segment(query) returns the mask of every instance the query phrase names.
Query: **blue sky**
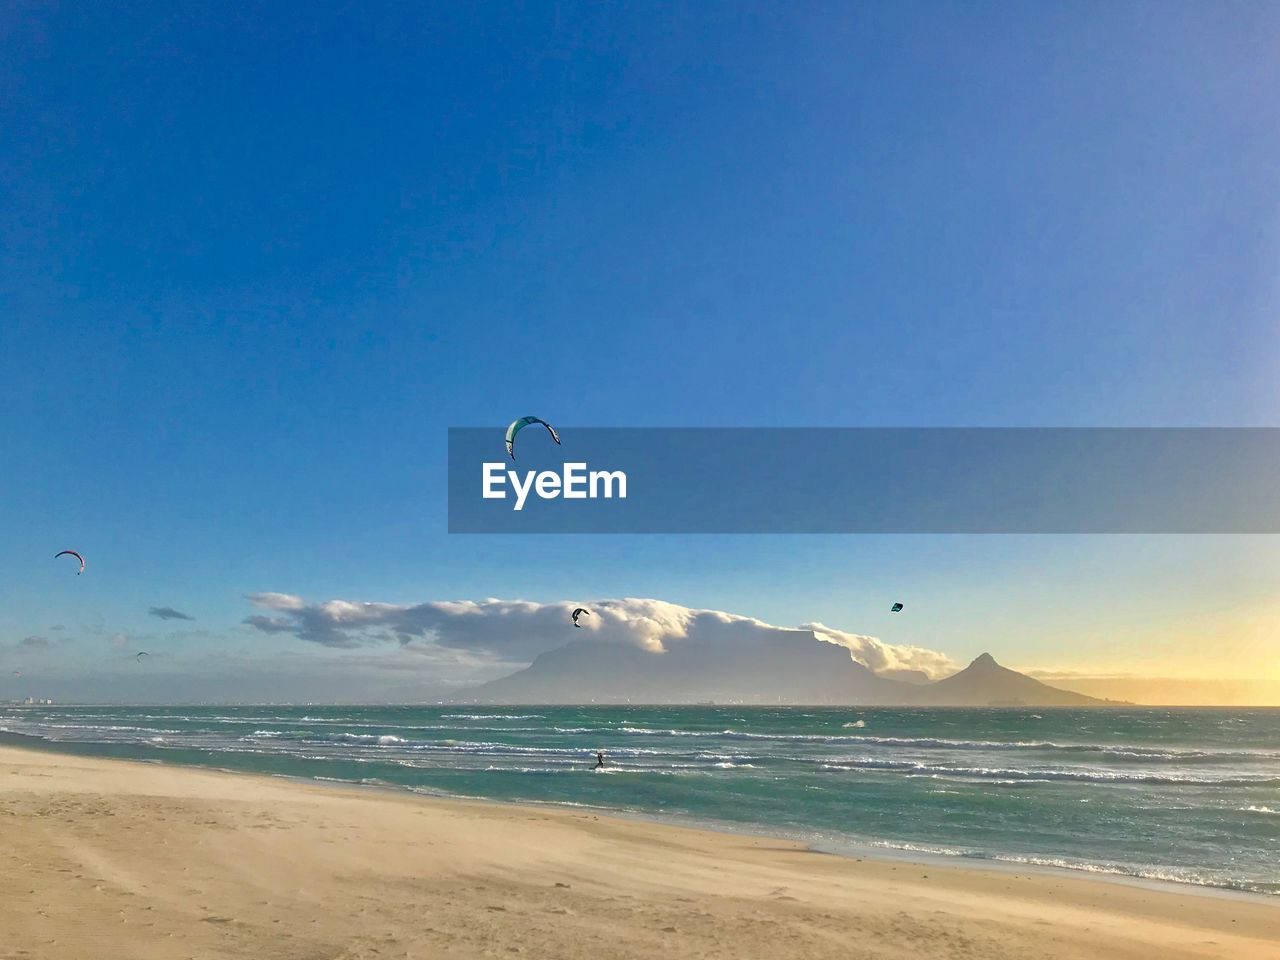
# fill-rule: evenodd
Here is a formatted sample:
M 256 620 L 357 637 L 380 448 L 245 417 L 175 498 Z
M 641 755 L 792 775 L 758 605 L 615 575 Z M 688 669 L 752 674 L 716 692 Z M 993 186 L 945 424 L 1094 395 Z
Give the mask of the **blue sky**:
M 0 12 L 0 467 L 0 644 L 66 632 L 28 671 L 108 670 L 117 633 L 188 659 L 307 653 L 301 641 L 248 632 L 244 594 L 275 589 L 315 601 L 650 596 L 792 624 L 812 620 L 970 656 L 987 647 L 1012 664 L 1187 668 L 1204 644 L 1232 636 L 1246 675 L 1277 668 L 1277 549 L 1270 538 L 451 538 L 445 533 L 444 456 L 448 425 L 501 425 L 527 412 L 567 425 L 1275 425 L 1280 408 L 1280 123 L 1268 92 L 1280 88 L 1280 13 L 1267 5 L 563 4 L 406 6 L 132 5 L 126 10 L 33 4 Z M 926 600 L 907 627 L 880 613 L 905 591 Z M 50 558 L 68 545 L 90 556 L 90 573 L 77 580 Z M 169 604 L 197 618 L 183 634 L 145 612 Z

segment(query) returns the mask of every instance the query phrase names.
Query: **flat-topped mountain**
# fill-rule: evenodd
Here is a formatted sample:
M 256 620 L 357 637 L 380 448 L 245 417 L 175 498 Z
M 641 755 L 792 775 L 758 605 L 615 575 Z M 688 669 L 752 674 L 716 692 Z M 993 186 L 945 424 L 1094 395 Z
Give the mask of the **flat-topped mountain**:
M 1085 706 L 1107 702 L 1053 687 L 1000 665 L 988 654 L 982 654 L 962 671 L 938 681 L 919 683 L 880 676 L 851 658 L 847 648 L 819 640 L 811 633 L 776 631 L 751 644 L 742 642 L 677 645 L 658 653 L 630 644 L 580 640 L 539 655 L 526 669 L 459 694 L 451 699 L 467 702 L 536 704 L 627 703 L 690 703 L 911 705 L 930 706 Z

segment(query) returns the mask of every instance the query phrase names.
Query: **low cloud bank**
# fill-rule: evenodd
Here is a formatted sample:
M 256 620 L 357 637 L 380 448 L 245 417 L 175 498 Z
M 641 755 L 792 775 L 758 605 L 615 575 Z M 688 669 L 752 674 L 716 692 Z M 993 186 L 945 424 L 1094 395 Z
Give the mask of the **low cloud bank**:
M 153 606 L 147 611 L 151 616 L 166 620 L 175 620 L 192 621 L 196 619 L 180 611 L 168 606 Z
M 539 654 L 579 639 L 632 643 L 658 656 L 675 644 L 743 644 L 744 651 L 770 633 L 805 634 L 848 649 L 853 660 L 882 675 L 923 675 L 932 678 L 952 672 L 956 665 L 943 653 L 919 647 L 889 644 L 875 637 L 841 631 L 816 622 L 784 628 L 755 619 L 721 611 L 691 608 L 655 599 L 630 598 L 542 604 L 524 600 L 434 601 L 413 605 L 333 600 L 313 604 L 290 594 L 267 592 L 247 595 L 249 600 L 266 613 L 249 616 L 243 622 L 266 634 L 286 634 L 330 648 L 354 648 L 390 643 L 461 652 L 489 660 L 526 664 Z M 574 628 L 569 617 L 577 605 L 591 610 L 580 619 L 581 628 Z

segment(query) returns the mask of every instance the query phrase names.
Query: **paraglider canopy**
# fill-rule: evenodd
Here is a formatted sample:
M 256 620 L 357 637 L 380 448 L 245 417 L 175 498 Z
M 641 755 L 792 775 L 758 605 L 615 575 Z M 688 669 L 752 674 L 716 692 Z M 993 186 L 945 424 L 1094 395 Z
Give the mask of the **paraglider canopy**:
M 539 418 L 531 416 L 527 416 L 515 420 L 508 426 L 505 437 L 506 446 L 510 457 L 514 461 L 514 443 L 516 436 L 523 428 L 532 424 L 539 424 L 545 427 L 557 445 L 561 442 L 558 433 L 550 424 Z
M 590 616 L 590 612 L 584 608 L 578 607 L 572 613 L 572 619 L 574 627 L 580 627 L 578 620 L 581 615 L 585 614 Z
M 55 555 L 55 559 L 64 555 L 68 555 L 73 557 L 78 560 L 80 565 L 76 575 L 82 574 L 85 569 L 85 560 L 79 553 L 73 550 L 63 550 Z
M 903 604 L 900 602 L 895 602 L 891 608 L 891 612 L 895 613 L 900 612 L 903 608 Z

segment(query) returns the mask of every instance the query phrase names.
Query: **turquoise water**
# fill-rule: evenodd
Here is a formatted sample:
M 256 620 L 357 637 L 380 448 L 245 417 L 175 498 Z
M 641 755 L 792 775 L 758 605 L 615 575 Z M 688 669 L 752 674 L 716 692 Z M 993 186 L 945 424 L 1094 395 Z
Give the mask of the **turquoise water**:
M 671 707 L 253 707 L 0 707 L 0 730 L 79 752 L 202 765 L 300 777 L 395 786 L 418 791 L 507 800 L 578 804 L 661 817 L 749 828 L 800 838 L 832 850 L 861 845 L 1074 868 L 1280 894 L 1280 710 L 1132 709 L 1101 710 Z M 606 751 L 607 768 L 591 772 L 596 749 Z

